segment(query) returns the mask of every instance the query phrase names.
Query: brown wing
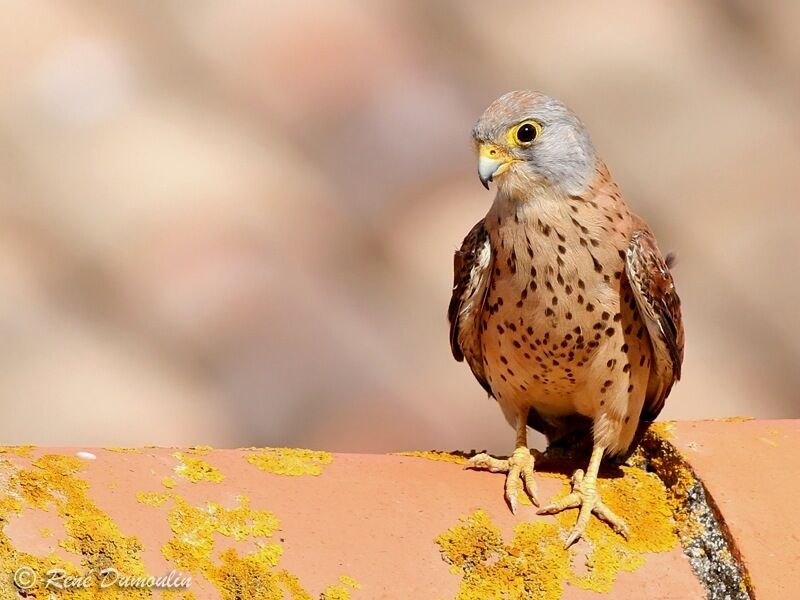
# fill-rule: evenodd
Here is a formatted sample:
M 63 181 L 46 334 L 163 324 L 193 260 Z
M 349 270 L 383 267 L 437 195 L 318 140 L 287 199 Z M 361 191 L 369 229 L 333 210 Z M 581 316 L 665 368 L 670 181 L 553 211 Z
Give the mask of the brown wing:
M 485 375 L 480 337 L 480 319 L 490 282 L 493 258 L 489 236 L 482 219 L 472 229 L 465 238 L 460 249 L 455 252 L 454 261 L 454 281 L 452 295 L 448 310 L 448 317 L 450 324 L 450 343 L 454 358 L 460 362 L 466 360 L 477 380 L 491 396 L 492 392 Z
M 640 315 L 647 327 L 653 350 L 653 359 L 645 404 L 641 419 L 648 421 L 654 420 L 663 408 L 666 398 L 675 382 L 680 379 L 684 348 L 684 334 L 679 300 L 667 262 L 662 256 L 653 234 L 644 226 L 633 233 L 626 257 L 626 269 L 629 281 L 634 294 Z

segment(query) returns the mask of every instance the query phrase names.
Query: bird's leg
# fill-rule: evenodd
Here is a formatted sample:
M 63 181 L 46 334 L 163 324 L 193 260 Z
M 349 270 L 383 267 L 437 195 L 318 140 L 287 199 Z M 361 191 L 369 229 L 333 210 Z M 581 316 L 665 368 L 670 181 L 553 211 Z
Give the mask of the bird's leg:
M 503 472 L 507 473 L 505 485 L 505 498 L 511 510 L 515 514 L 517 509 L 520 478 L 522 479 L 524 491 L 535 506 L 539 506 L 534 477 L 534 459 L 527 445 L 527 410 L 518 415 L 516 426 L 516 445 L 513 454 L 507 459 L 499 459 L 484 453 L 477 454 L 471 458 L 465 468 L 485 470 L 492 472 Z
M 560 499 L 539 510 L 536 514 L 554 514 L 570 508 L 580 508 L 578 518 L 565 543 L 567 548 L 581 538 L 592 514 L 609 524 L 612 529 L 627 539 L 628 535 L 628 530 L 625 522 L 608 508 L 603 502 L 596 488 L 597 476 L 605 448 L 595 443 L 586 474 L 580 469 L 576 470 L 572 479 L 572 492 Z

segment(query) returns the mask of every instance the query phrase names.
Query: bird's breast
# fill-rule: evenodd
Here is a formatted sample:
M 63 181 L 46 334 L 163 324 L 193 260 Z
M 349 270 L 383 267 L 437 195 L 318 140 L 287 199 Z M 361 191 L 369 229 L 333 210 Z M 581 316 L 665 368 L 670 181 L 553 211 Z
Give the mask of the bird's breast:
M 566 201 L 554 206 L 542 201 L 538 206 L 517 207 L 512 211 L 487 216 L 494 258 L 492 275 L 481 327 L 481 341 L 487 377 L 499 402 L 531 403 L 543 414 L 561 415 L 587 411 L 581 398 L 593 362 L 612 338 L 619 313 L 619 292 L 624 262 L 613 237 L 601 227 L 603 215 L 572 209 Z

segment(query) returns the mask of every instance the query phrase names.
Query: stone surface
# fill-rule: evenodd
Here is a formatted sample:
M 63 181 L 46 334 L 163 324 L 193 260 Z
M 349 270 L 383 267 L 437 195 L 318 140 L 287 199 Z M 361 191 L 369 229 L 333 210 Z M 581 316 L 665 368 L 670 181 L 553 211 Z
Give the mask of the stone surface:
M 795 517 L 797 499 L 800 495 L 800 481 L 796 478 L 800 470 L 800 420 L 784 420 L 764 421 L 751 420 L 738 422 L 723 421 L 681 422 L 676 424 L 672 442 L 685 456 L 710 493 L 734 539 L 751 578 L 756 599 L 777 599 L 794 597 L 797 585 L 796 567 L 800 564 L 800 525 Z
M 28 563 L 38 570 L 53 564 L 70 564 L 75 572 L 100 565 L 106 556 L 113 566 L 159 576 L 175 569 L 194 578 L 190 589 L 196 598 L 229 598 L 238 584 L 246 591 L 242 598 L 266 598 L 266 586 L 279 586 L 290 598 L 414 599 L 483 598 L 463 586 L 464 574 L 445 562 L 441 535 L 447 534 L 465 555 L 480 547 L 495 547 L 495 559 L 474 561 L 492 582 L 491 571 L 503 560 L 512 574 L 519 565 L 536 566 L 530 557 L 540 550 L 549 553 L 536 572 L 544 600 L 600 597 L 692 600 L 706 597 L 679 544 L 674 543 L 655 553 L 606 535 L 604 524 L 565 555 L 560 545 L 575 514 L 566 519 L 536 516 L 534 506 L 523 504 L 515 517 L 502 500 L 503 475 L 463 470 L 463 458 L 449 454 L 383 455 L 331 454 L 301 450 L 271 449 L 214 450 L 210 448 L 162 449 L 0 447 L 0 563 L 11 572 Z M 800 421 L 736 421 L 679 422 L 657 428 L 682 452 L 704 484 L 732 536 L 759 600 L 791 597 L 793 575 L 789 567 L 800 563 L 800 531 L 790 511 L 798 488 L 792 475 L 800 471 Z M 617 494 L 636 471 L 608 467 L 601 475 L 623 504 L 617 509 L 632 523 L 652 509 L 652 487 L 633 488 L 634 494 Z M 628 555 L 630 571 L 613 568 L 605 594 L 578 579 L 610 560 L 599 555 L 591 569 L 585 562 L 601 547 Z M 571 464 L 540 460 L 537 478 L 540 499 L 546 502 L 563 491 Z M 464 534 L 468 516 L 473 524 L 484 518 L 502 539 Z M 0 598 L 17 597 L 9 580 L 0 583 Z M 636 477 L 661 487 L 660 481 L 642 472 Z
M 556 524 L 559 532 L 567 532 L 553 517 L 536 517 L 534 506 L 522 505 L 516 517 L 510 513 L 502 498 L 503 475 L 463 470 L 462 465 L 414 456 L 323 454 L 311 461 L 286 455 L 265 455 L 255 450 L 183 450 L 146 448 L 139 450 L 40 448 L 27 451 L 4 450 L 2 471 L 5 491 L 12 496 L 39 498 L 40 487 L 31 486 L 30 474 L 44 477 L 56 497 L 55 509 L 43 510 L 27 499 L 21 512 L 6 511 L 5 533 L 12 547 L 42 557 L 51 552 L 78 565 L 81 557 L 69 552 L 70 527 L 92 534 L 92 540 L 119 536 L 136 535 L 144 546 L 141 558 L 145 572 L 158 576 L 182 566 L 166 558 L 166 544 L 172 539 L 194 539 L 200 526 L 185 529 L 172 512 L 180 501 L 202 509 L 209 502 L 218 503 L 217 513 L 243 505 L 242 495 L 249 499 L 249 509 L 270 511 L 281 523 L 273 536 L 245 536 L 240 542 L 215 532 L 210 562 L 237 578 L 242 573 L 222 564 L 222 550 L 233 547 L 242 554 L 255 552 L 259 544 L 278 543 L 283 551 L 276 565 L 264 567 L 267 574 L 285 569 L 298 578 L 300 585 L 315 599 L 343 576 L 351 577 L 362 587 L 348 590 L 353 599 L 455 598 L 462 577 L 451 572 L 434 540 L 478 509 L 483 510 L 502 534 L 505 545 L 514 539 L 514 527 L 524 522 Z M 687 600 L 704 596 L 679 545 L 669 551 L 643 555 L 644 564 L 632 572 L 619 572 L 609 597 Z M 547 501 L 562 490 L 564 477 L 537 476 L 540 499 Z M 217 586 L 192 573 L 195 580 L 191 589 L 197 598 L 224 598 Z M 94 531 L 92 503 L 120 530 L 114 535 Z M 267 472 L 247 460 L 254 455 L 268 467 L 284 464 L 302 474 L 296 476 Z M 598 597 L 595 592 L 567 584 L 560 598 L 571 599 Z M 571 552 L 574 572 L 581 573 L 588 546 L 582 541 Z M 88 483 L 87 497 L 74 500 L 62 515 L 58 499 L 80 497 L 80 480 Z M 2 561 L 14 570 L 25 561 L 5 556 Z M 68 457 L 48 467 L 46 454 Z M 125 555 L 131 564 L 138 564 L 138 557 Z M 215 512 L 210 509 L 202 514 L 207 518 Z M 320 475 L 305 473 L 320 468 Z M 637 506 L 628 506 L 629 515 Z

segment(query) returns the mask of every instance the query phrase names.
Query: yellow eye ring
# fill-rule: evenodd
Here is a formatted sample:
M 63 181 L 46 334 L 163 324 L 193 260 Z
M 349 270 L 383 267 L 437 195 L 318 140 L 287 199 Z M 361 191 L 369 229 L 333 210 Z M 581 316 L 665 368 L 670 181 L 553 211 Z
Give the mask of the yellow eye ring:
M 525 147 L 529 146 L 541 133 L 543 127 L 537 121 L 531 120 L 527 120 L 518 124 L 509 130 L 508 139 L 510 143 L 520 146 Z

